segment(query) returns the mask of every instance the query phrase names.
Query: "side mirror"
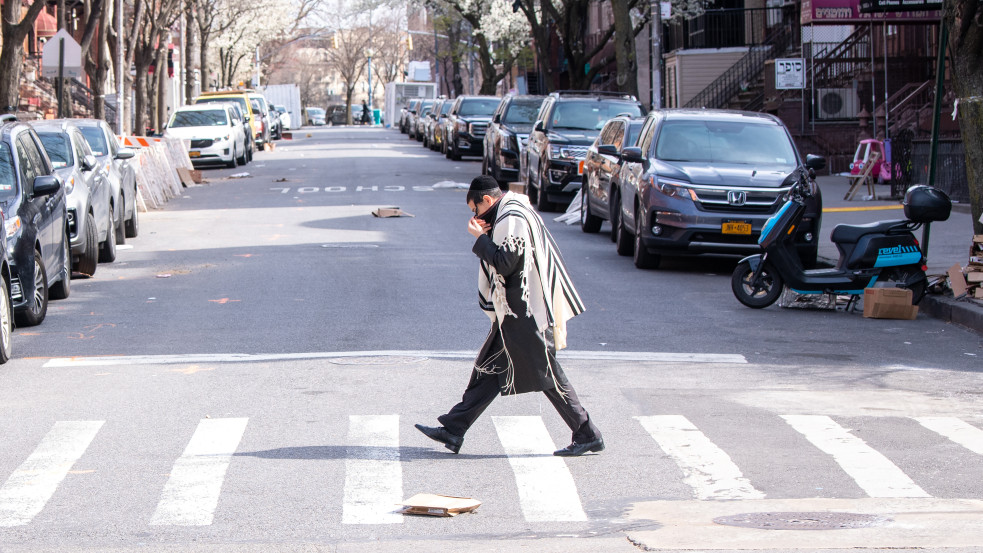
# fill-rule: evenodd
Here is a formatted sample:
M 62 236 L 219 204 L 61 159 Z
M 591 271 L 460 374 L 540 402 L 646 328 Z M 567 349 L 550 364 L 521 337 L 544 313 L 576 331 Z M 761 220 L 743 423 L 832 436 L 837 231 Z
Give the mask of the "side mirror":
M 83 171 L 90 171 L 96 167 L 97 161 L 94 155 L 90 154 L 86 154 L 81 161 L 81 164 Z
M 603 145 L 599 145 L 597 149 L 598 153 L 603 155 L 612 156 L 616 157 L 619 156 L 619 152 L 616 146 L 612 144 L 605 144 Z
M 122 147 L 117 152 L 115 159 L 125 160 L 126 159 L 130 159 L 134 157 L 136 153 L 133 149 Z
M 42 175 L 35 178 L 33 184 L 33 193 L 34 197 L 38 197 L 52 195 L 58 192 L 61 188 L 61 181 L 54 175 Z
M 622 159 L 629 162 L 640 163 L 645 161 L 645 159 L 641 148 L 637 147 L 627 147 L 622 150 L 621 155 Z
M 823 170 L 826 166 L 826 161 L 825 157 L 811 154 L 806 155 L 806 160 L 805 164 L 807 168 L 814 170 Z
M 545 126 L 542 120 L 538 121 L 537 121 L 534 127 L 534 131 L 545 132 Z

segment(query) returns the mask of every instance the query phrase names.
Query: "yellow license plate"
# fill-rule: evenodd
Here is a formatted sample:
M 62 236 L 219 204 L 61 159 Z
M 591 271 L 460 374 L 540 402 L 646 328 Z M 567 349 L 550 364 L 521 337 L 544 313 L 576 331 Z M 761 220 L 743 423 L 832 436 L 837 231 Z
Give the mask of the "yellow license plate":
M 727 221 L 722 223 L 722 234 L 730 234 L 749 235 L 753 232 L 751 223 L 743 222 Z
M 189 153 L 189 157 L 198 157 L 200 156 L 200 152 L 198 151 L 190 151 Z

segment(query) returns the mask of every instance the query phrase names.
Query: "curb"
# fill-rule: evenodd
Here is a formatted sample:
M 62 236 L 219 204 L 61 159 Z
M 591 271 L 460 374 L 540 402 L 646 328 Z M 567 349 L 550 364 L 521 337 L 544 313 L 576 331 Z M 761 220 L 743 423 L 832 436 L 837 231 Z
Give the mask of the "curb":
M 983 335 L 983 308 L 971 303 L 956 300 L 949 296 L 937 295 L 925 295 L 919 303 L 920 311 L 931 317 L 947 322 L 958 324 Z

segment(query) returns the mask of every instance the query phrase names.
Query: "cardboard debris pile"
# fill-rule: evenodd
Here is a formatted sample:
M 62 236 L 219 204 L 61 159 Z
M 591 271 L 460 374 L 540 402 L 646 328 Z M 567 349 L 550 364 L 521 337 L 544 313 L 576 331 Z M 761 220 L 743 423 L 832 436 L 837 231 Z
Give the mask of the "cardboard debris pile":
M 953 297 L 958 298 L 965 296 L 983 300 L 983 235 L 975 235 L 969 254 L 969 263 L 964 270 L 957 263 L 948 272 L 950 286 L 953 291 Z
M 895 319 L 914 320 L 918 312 L 918 306 L 912 305 L 913 297 L 913 290 L 898 288 L 886 287 L 882 288 L 868 288 L 864 290 L 864 308 L 863 317 L 868 318 Z
M 462 513 L 471 512 L 475 510 L 481 505 L 480 501 L 470 498 L 423 493 L 418 493 L 400 504 L 404 506 L 399 512 L 404 514 L 436 516 L 441 517 L 452 517 Z
M 373 216 L 381 218 L 400 217 L 415 217 L 411 214 L 403 211 L 398 207 L 381 207 L 371 212 Z

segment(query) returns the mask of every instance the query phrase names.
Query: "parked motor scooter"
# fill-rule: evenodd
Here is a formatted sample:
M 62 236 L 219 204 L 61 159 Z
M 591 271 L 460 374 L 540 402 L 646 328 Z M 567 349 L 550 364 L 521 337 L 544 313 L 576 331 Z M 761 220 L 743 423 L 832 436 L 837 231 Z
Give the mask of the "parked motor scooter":
M 808 270 L 803 268 L 793 242 L 794 232 L 805 210 L 804 200 L 815 192 L 815 171 L 826 166 L 825 157 L 809 155 L 796 183 L 789 191 L 784 206 L 765 223 L 758 241 L 764 252 L 742 259 L 732 274 L 732 291 L 740 302 L 751 308 L 764 308 L 775 302 L 786 286 L 798 294 L 828 294 L 859 296 L 866 287 L 879 286 L 907 288 L 913 290 L 913 303 L 917 304 L 924 294 L 927 285 L 925 259 L 913 232 L 923 225 L 948 219 L 951 209 L 951 200 L 941 190 L 919 184 L 908 189 L 903 203 L 906 220 L 889 220 L 860 225 L 838 224 L 831 233 L 831 239 L 837 246 L 840 256 L 835 268 Z

